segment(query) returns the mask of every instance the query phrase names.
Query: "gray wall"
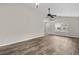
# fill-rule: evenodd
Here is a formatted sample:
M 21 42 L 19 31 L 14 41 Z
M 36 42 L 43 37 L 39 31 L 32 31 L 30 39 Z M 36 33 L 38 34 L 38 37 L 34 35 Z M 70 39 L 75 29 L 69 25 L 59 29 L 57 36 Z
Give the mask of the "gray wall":
M 32 38 L 38 37 L 43 35 L 44 33 L 44 24 L 43 20 L 45 19 L 47 12 L 48 14 L 47 9 L 50 7 L 52 9 L 51 12 L 52 14 L 56 14 L 58 16 L 67 16 L 65 17 L 58 17 L 56 18 L 56 22 L 64 22 L 62 23 L 67 22 L 65 23 L 69 24 L 70 28 L 68 33 L 62 33 L 54 31 L 53 24 L 51 28 L 52 28 L 52 32 L 51 33 L 62 35 L 66 36 L 69 35 L 67 36 L 72 36 L 79 37 L 79 31 L 78 33 L 79 27 L 78 28 L 79 22 L 79 18 L 75 18 L 78 17 L 79 17 L 79 4 L 39 4 L 39 8 L 35 8 L 35 4 L 31 4 L 31 3 L 29 4 L 0 4 L 0 44 L 1 46 L 4 45 L 13 43 L 21 41 L 28 40 Z
M 50 33 L 53 34 L 65 36 L 76 37 L 78 37 L 79 39 L 79 17 L 56 17 L 56 18 L 55 22 L 52 22 L 51 29 Z M 67 25 L 68 27 L 66 31 L 62 31 L 62 30 L 60 31 L 56 31 L 55 26 L 56 23 L 60 23 L 61 24 L 62 23 Z
M 43 35 L 43 15 L 39 10 L 34 7 L 33 7 L 29 4 L 0 4 L 0 44 L 1 46 L 4 45 L 13 43 L 26 40 L 31 39 L 35 37 L 38 37 Z
M 51 8 L 51 14 L 54 14 L 58 16 L 55 18 L 55 22 L 52 22 L 51 29 L 48 27 L 47 28 L 47 32 L 53 34 L 67 36 L 74 37 L 78 37 L 79 39 L 79 3 L 50 3 L 44 4 L 45 3 L 41 4 L 40 3 L 39 7 L 42 12 L 46 15 L 48 12 L 48 10 L 46 9 Z M 66 23 L 68 26 L 68 32 L 61 32 L 63 31 L 60 32 L 56 31 L 55 28 L 55 24 L 57 23 Z
M 42 12 L 43 10 L 43 13 L 47 14 L 48 12 L 48 8 L 51 8 L 51 14 L 55 14 L 59 16 L 68 16 L 79 17 L 79 3 L 43 3 L 39 4 L 39 7 Z

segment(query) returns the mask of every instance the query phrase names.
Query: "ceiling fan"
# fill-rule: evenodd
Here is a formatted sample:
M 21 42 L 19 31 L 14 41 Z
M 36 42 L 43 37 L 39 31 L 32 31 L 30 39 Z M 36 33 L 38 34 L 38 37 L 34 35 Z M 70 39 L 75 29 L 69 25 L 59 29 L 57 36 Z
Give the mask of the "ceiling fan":
M 52 18 L 56 17 L 56 15 L 52 15 L 50 12 L 50 8 L 48 8 L 48 12 L 47 16 Z

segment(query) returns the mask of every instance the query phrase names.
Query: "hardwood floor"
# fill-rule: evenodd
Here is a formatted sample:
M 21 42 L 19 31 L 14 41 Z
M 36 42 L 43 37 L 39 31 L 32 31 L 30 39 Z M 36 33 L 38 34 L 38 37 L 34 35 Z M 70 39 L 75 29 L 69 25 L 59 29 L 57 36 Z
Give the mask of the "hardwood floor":
M 33 39 L 31 40 L 26 41 L 17 43 L 15 44 L 5 46 L 1 47 L 0 48 L 0 55 L 78 55 L 79 53 L 79 39 L 77 38 L 66 37 L 60 36 L 50 35 L 49 35 L 42 37 Z

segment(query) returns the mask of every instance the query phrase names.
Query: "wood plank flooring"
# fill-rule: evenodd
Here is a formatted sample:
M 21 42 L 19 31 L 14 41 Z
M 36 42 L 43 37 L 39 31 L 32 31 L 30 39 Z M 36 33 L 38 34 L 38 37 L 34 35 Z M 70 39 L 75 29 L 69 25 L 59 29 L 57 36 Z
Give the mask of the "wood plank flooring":
M 0 48 L 0 55 L 78 55 L 79 53 L 79 38 L 64 37 L 62 36 L 48 35 L 47 36 L 41 37 L 26 41 L 21 42 L 14 44 L 9 45 L 1 47 Z

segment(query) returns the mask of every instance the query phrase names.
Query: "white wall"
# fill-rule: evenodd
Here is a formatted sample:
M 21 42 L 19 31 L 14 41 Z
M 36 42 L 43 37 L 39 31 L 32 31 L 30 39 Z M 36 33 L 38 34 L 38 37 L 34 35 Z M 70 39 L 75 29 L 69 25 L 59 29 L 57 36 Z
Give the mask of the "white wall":
M 43 14 L 34 7 L 33 7 L 29 4 L 0 4 L 0 45 L 2 46 L 3 45 L 10 44 L 21 41 L 27 40 L 33 38 L 38 37 L 43 35 Z

